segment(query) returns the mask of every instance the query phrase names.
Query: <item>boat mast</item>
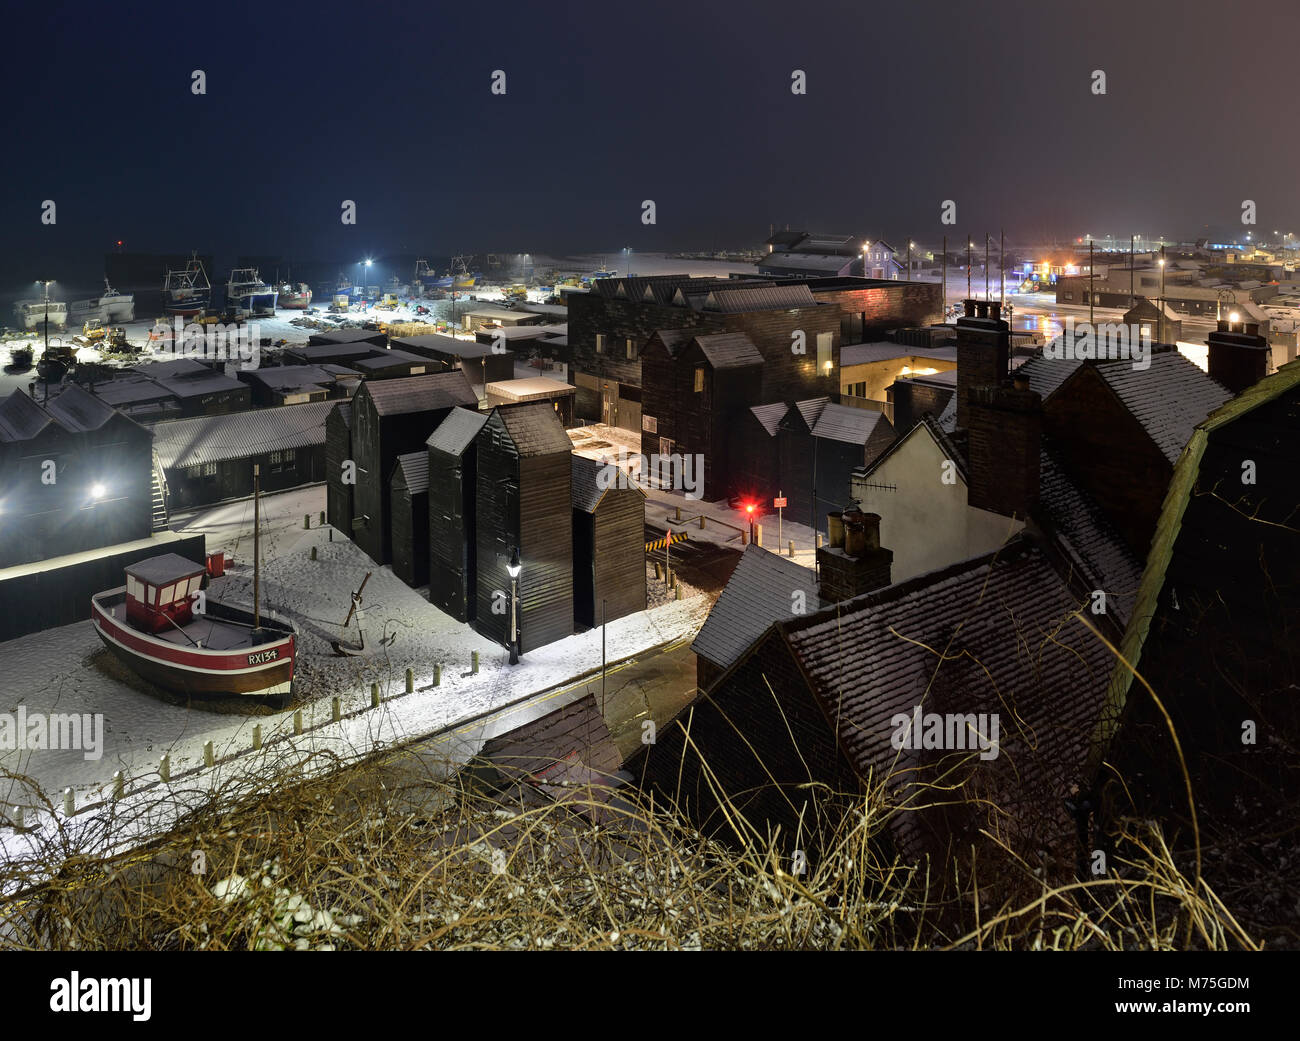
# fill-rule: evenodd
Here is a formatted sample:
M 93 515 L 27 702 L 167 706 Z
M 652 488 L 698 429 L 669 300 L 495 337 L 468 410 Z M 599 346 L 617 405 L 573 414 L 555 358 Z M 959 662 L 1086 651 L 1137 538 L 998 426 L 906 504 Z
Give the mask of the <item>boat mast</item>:
M 254 500 L 254 628 L 260 627 L 260 532 L 259 499 L 259 485 L 260 465 L 255 463 L 253 468 Z

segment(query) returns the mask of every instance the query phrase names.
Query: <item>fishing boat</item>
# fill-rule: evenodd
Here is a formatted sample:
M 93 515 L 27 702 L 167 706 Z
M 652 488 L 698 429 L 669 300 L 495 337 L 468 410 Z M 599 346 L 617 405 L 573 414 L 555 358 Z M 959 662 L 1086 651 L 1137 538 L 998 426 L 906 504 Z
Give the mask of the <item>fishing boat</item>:
M 173 553 L 150 557 L 125 567 L 126 584 L 91 596 L 92 621 L 102 641 L 114 655 L 141 677 L 168 691 L 188 696 L 233 695 L 274 698 L 283 703 L 291 696 L 296 654 L 296 630 L 289 624 L 264 618 L 260 609 L 257 470 L 255 466 L 254 596 L 251 610 L 229 604 L 199 592 L 206 566 Z
M 192 316 L 210 307 L 211 287 L 206 271 L 195 250 L 185 268 L 180 271 L 167 270 L 163 290 L 165 312 L 173 315 Z
M 50 327 L 57 329 L 65 329 L 68 319 L 68 308 L 65 302 L 42 299 L 32 299 L 15 302 L 14 309 L 18 328 L 24 330 L 39 329 L 43 327 L 47 320 Z
M 481 272 L 470 272 L 463 257 L 455 257 L 452 261 L 450 276 L 452 280 L 450 288 L 457 290 L 473 288 L 476 282 L 481 276 Z
M 97 320 L 105 323 L 134 321 L 134 294 L 123 294 L 112 288 L 107 278 L 104 278 L 105 292 L 99 296 L 80 301 L 73 302 L 69 307 L 69 320 L 74 326 Z
M 278 294 L 276 290 L 261 280 L 257 268 L 232 269 L 229 277 L 226 290 L 226 306 L 241 317 L 274 316 Z
M 310 305 L 312 298 L 312 292 L 309 286 L 305 283 L 294 284 L 286 282 L 278 286 L 278 306 L 287 309 L 305 309 Z

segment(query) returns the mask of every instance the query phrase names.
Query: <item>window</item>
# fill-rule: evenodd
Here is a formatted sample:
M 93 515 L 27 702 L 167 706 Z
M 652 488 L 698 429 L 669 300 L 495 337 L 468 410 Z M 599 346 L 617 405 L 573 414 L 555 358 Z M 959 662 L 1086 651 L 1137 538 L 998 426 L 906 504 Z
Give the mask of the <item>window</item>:
M 176 589 L 176 585 L 172 584 L 163 588 L 158 602 L 159 606 L 170 604 L 173 601 Z
M 142 600 L 144 593 L 143 584 L 133 576 L 127 575 L 127 593 L 129 597 L 138 600 Z
M 604 354 L 604 334 L 597 333 L 595 339 L 595 350 L 597 354 Z
M 642 422 L 643 430 L 650 433 L 657 433 L 657 418 L 652 416 L 643 415 Z
M 186 468 L 186 477 L 192 479 L 198 479 L 202 474 L 202 465 L 193 465 Z
M 1073 301 L 1073 292 L 1063 292 L 1061 295 L 1063 301 L 1068 302 Z
M 269 460 L 270 463 L 279 463 L 283 462 L 286 453 L 279 451 L 270 453 Z
M 202 475 L 205 477 L 212 477 L 216 475 L 217 471 L 217 463 L 207 463 L 203 465 Z
M 694 370 L 694 384 L 693 389 L 695 393 L 701 393 L 704 389 L 704 375 L 705 371 L 703 366 L 697 366 Z
M 827 332 L 817 334 L 817 363 L 819 375 L 829 375 L 833 367 L 832 354 L 833 335 Z
M 626 358 L 629 360 L 636 360 L 637 356 L 637 349 L 635 341 L 631 338 L 626 338 Z

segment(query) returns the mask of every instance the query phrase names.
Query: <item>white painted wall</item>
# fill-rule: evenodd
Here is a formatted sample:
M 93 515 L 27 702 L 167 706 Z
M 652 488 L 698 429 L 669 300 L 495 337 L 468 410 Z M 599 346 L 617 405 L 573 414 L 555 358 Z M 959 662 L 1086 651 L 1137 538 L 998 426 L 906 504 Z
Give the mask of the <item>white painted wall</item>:
M 967 487 L 958 474 L 951 485 L 941 483 L 945 456 L 927 429 L 918 424 L 885 462 L 864 481 L 855 477 L 851 482 L 852 492 L 864 511 L 881 515 L 880 546 L 894 551 L 891 580 L 895 583 L 995 550 L 1024 527 L 1023 522 L 967 505 Z M 864 485 L 868 484 L 897 486 L 894 492 Z

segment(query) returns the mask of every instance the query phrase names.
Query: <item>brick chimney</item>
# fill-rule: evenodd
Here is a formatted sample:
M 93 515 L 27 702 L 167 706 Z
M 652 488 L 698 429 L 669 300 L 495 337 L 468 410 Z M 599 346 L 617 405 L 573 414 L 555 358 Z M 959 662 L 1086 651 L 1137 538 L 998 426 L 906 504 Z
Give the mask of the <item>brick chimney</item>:
M 973 387 L 1001 385 L 1006 378 L 1009 366 L 1010 346 L 1010 332 L 1008 324 L 1000 318 L 1001 304 L 995 301 L 965 300 L 965 314 L 956 321 L 957 355 L 957 428 L 969 429 L 969 394 Z
M 841 513 L 829 514 L 830 545 L 817 548 L 816 554 L 819 572 L 819 595 L 825 603 L 842 601 L 891 584 L 892 551 L 880 547 L 880 515 L 864 513 L 854 501 Z
M 1259 334 L 1258 324 L 1219 320 L 1217 331 L 1208 334 L 1208 374 L 1234 394 L 1239 394 L 1265 377 L 1268 371 L 1271 355 L 1271 348 L 1266 339 Z
M 1008 385 L 972 387 L 968 408 L 969 432 L 968 458 L 969 464 L 968 505 L 1023 520 L 1037 503 L 1040 484 L 1041 396 L 1030 389 L 1027 378 L 1018 375 Z

